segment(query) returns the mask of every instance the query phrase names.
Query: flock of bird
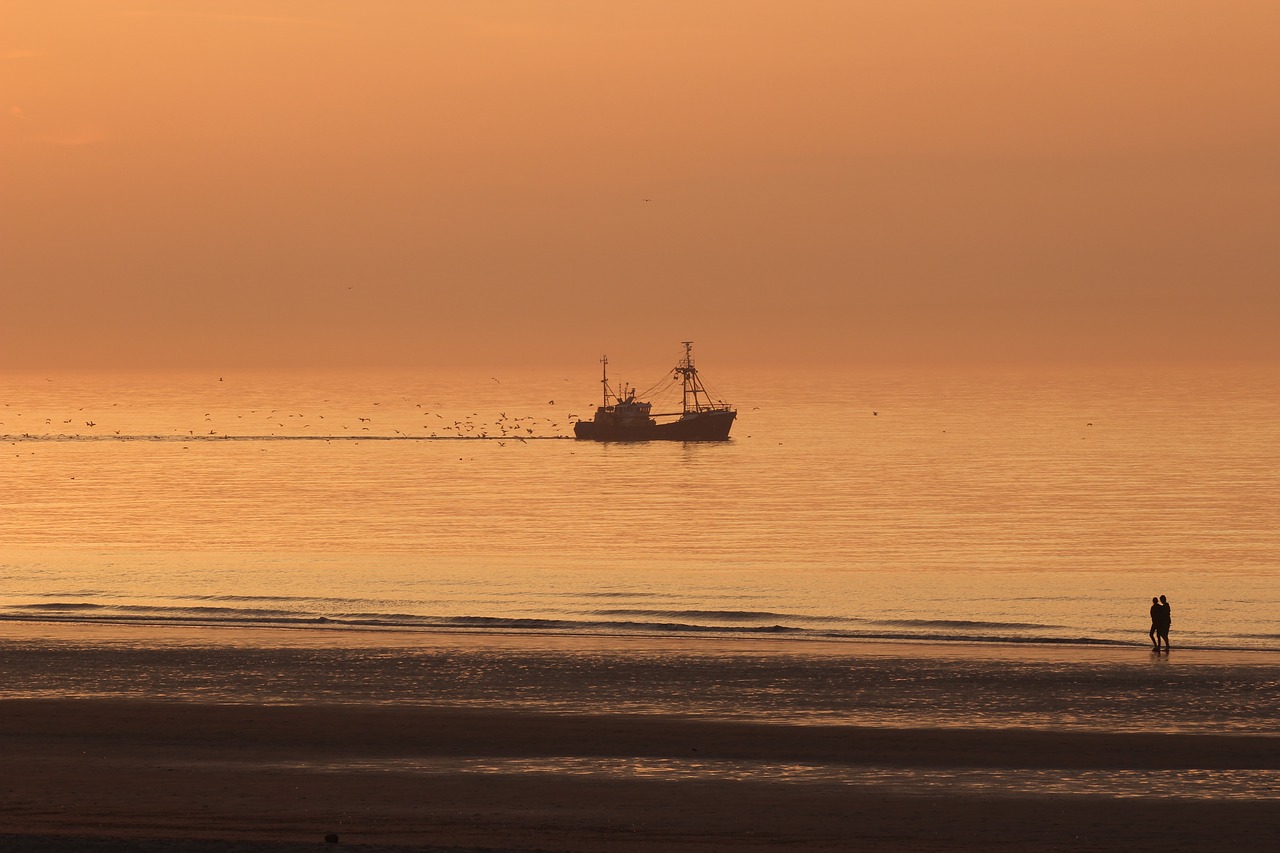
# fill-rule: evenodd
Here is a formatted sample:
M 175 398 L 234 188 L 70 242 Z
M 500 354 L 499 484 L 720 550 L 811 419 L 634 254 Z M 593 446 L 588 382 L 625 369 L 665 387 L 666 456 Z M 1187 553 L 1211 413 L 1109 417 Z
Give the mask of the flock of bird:
M 24 418 L 21 412 L 0 412 L 0 434 L 12 439 L 59 438 L 68 439 L 90 437 L 131 439 L 183 437 L 192 438 L 266 438 L 349 439 L 362 437 L 388 439 L 492 439 L 504 446 L 508 441 L 525 442 L 531 439 L 570 438 L 576 414 L 554 417 L 531 415 L 510 416 L 504 411 L 483 417 L 478 411 L 461 417 L 426 410 L 421 403 L 375 409 L 383 404 L 374 401 L 366 415 L 306 413 L 299 411 L 251 409 L 238 413 L 204 411 L 200 429 L 165 426 L 165 433 L 140 435 L 135 427 L 115 429 L 113 422 L 127 422 L 132 419 L 115 417 L 100 412 L 86 417 Z M 546 404 L 554 407 L 554 399 Z

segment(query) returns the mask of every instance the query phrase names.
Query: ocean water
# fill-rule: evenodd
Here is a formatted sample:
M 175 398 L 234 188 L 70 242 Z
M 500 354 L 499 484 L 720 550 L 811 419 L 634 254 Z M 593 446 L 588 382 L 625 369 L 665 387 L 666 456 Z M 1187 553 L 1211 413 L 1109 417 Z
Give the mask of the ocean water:
M 572 441 L 572 419 L 591 416 L 598 397 L 596 368 L 464 375 L 448 372 L 0 375 L 0 620 L 44 626 L 102 622 L 319 628 L 340 644 L 342 632 L 395 630 L 858 641 L 872 637 L 950 643 L 1146 646 L 1150 597 L 1169 596 L 1176 648 L 1270 650 L 1280 638 L 1280 378 L 1262 369 L 828 372 L 739 370 L 703 360 L 704 374 L 740 411 L 730 442 L 617 445 Z M 661 366 L 643 377 L 664 383 Z

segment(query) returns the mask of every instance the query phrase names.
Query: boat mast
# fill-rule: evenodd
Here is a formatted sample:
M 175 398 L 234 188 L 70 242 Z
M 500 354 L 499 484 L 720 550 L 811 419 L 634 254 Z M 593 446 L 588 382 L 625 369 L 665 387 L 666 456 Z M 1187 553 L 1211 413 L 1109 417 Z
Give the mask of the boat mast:
M 609 389 L 607 377 L 607 366 L 608 362 L 607 355 L 602 355 L 600 361 L 602 365 L 602 392 L 603 400 L 602 405 L 607 408 L 609 404 Z
M 675 368 L 676 372 L 680 374 L 682 379 L 683 397 L 682 403 L 683 413 L 687 414 L 690 410 L 690 396 L 694 397 L 692 411 L 701 411 L 701 406 L 697 396 L 701 387 L 697 375 L 692 356 L 692 341 L 684 341 L 685 355 L 680 365 Z

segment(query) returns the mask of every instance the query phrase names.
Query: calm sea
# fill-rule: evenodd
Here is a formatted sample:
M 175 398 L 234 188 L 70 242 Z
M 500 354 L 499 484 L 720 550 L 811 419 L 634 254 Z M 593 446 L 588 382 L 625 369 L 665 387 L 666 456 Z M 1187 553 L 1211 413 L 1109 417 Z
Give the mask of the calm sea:
M 832 373 L 743 371 L 703 361 L 717 392 L 740 409 L 731 442 L 601 445 L 571 440 L 573 417 L 591 417 L 598 396 L 596 370 L 486 373 L 7 375 L 0 377 L 0 619 L 14 621 L 122 621 L 142 623 L 556 633 L 923 639 L 938 642 L 1146 645 L 1150 597 L 1164 593 L 1172 603 L 1174 647 L 1265 649 L 1280 642 L 1280 375 L 1262 370 Z

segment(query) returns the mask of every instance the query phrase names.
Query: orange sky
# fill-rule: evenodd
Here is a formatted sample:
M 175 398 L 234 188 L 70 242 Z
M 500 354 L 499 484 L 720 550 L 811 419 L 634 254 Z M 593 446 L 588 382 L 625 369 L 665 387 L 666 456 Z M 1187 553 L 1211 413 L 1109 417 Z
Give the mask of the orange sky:
M 96 366 L 331 366 L 574 363 L 668 352 L 690 337 L 713 363 L 808 363 L 1280 360 L 1280 4 L 1223 0 L 1015 0 L 526 2 L 370 0 L 0 0 L 0 369 Z

